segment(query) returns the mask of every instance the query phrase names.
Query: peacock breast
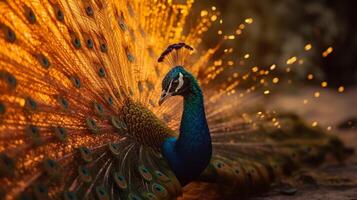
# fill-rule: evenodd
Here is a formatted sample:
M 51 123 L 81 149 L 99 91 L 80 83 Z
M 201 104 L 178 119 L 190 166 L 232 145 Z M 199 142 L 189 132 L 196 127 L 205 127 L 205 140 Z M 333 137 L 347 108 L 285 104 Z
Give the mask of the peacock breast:
M 159 149 L 164 140 L 174 135 L 173 131 L 151 111 L 139 102 L 135 102 L 132 100 L 127 100 L 121 109 L 120 114 L 123 120 L 126 124 L 128 133 L 131 136 L 136 140 L 142 144 L 150 146 L 156 149 Z

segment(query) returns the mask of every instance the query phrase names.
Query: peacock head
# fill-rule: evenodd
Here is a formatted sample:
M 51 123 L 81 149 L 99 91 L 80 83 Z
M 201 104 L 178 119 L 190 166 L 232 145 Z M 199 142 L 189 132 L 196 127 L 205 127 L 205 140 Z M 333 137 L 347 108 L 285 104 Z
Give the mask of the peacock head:
M 179 95 L 183 96 L 189 92 L 192 80 L 192 75 L 183 68 L 183 66 L 177 66 L 175 67 L 174 67 L 167 73 L 162 82 L 162 93 L 159 101 L 159 105 L 160 105 L 171 96 L 175 96 Z
M 162 82 L 162 93 L 161 97 L 159 101 L 159 105 L 160 105 L 171 96 L 175 96 L 179 95 L 184 96 L 189 93 L 192 84 L 195 80 L 193 76 L 188 72 L 184 68 L 186 57 L 193 51 L 192 47 L 186 44 L 181 42 L 176 44 L 169 45 L 165 51 L 161 55 L 158 60 L 158 62 L 163 62 L 170 66 L 174 66 L 166 75 Z

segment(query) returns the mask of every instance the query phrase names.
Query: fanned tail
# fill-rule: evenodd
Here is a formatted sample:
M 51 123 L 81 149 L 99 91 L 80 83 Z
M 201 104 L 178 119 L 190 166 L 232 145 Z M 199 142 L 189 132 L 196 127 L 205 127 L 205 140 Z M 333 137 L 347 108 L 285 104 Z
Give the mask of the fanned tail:
M 162 141 L 174 133 L 161 123 L 149 109 L 155 107 L 149 103 L 156 83 L 154 65 L 155 60 L 149 56 L 149 45 L 146 41 L 144 30 L 140 31 L 139 17 L 134 12 L 143 9 L 137 2 L 121 1 L 71 1 L 39 0 L 37 1 L 0 1 L 0 186 L 0 195 L 6 199 L 25 198 L 48 199 L 94 199 L 115 199 L 120 198 L 129 199 L 152 198 L 169 199 L 179 194 L 181 187 L 158 150 Z M 143 89 L 145 81 L 148 89 Z M 146 72 L 139 72 L 145 67 Z

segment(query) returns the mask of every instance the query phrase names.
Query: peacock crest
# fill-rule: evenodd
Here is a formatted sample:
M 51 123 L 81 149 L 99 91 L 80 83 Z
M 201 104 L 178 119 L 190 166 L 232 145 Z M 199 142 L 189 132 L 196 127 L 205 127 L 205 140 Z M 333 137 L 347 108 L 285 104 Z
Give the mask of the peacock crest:
M 245 192 L 244 188 L 262 190 L 279 177 L 290 173 L 300 161 L 315 160 L 327 152 L 332 145 L 344 149 L 337 138 L 333 138 L 315 130 L 311 130 L 295 117 L 266 112 L 265 117 L 257 116 L 252 108 L 256 99 L 252 89 L 234 96 L 236 87 L 243 79 L 235 73 L 229 81 L 216 88 L 210 85 L 225 69 L 214 57 L 217 52 L 233 53 L 228 49 L 223 49 L 221 42 L 209 49 L 202 46 L 202 34 L 212 25 L 219 14 L 215 9 L 201 16 L 195 25 L 185 31 L 182 27 L 188 26 L 189 14 L 193 1 L 139 0 L 90 0 L 72 1 L 56 0 L 8 1 L 0 1 L 0 197 L 7 199 L 134 199 L 172 199 L 180 196 L 184 185 L 196 180 L 233 185 Z M 176 81 L 175 92 L 185 100 L 170 98 L 161 107 L 157 103 L 163 93 L 163 78 L 171 73 L 175 75 L 168 79 L 168 83 Z M 296 130 L 306 129 L 307 134 L 299 135 Z M 193 92 L 203 99 L 190 99 Z M 275 124 L 276 120 L 280 121 L 278 125 L 285 128 L 280 130 Z M 196 156 L 197 160 L 190 159 L 190 152 Z M 254 76 L 249 72 L 242 77 Z M 194 46 L 196 54 L 191 55 Z M 291 139 L 299 136 L 299 140 Z

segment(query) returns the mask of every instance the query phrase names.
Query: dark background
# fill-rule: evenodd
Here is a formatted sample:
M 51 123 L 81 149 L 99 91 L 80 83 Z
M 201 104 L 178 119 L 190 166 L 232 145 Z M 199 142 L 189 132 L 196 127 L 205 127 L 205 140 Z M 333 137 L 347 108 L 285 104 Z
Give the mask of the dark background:
M 329 87 L 335 88 L 343 84 L 347 88 L 351 87 L 357 83 L 357 69 L 356 65 L 357 49 L 357 6 L 355 1 L 351 0 L 336 0 L 334 1 L 322 0 L 224 0 L 202 1 L 196 1 L 196 5 L 201 9 L 206 9 L 214 5 L 220 10 L 224 25 L 220 26 L 215 26 L 208 31 L 217 31 L 222 29 L 226 33 L 234 33 L 238 25 L 243 22 L 245 18 L 251 17 L 254 19 L 254 23 L 248 26 L 237 40 L 228 43 L 236 48 L 240 54 L 251 53 L 254 57 L 254 64 L 260 66 L 269 66 L 274 63 L 278 64 L 284 64 L 289 57 L 293 56 L 304 57 L 304 66 L 298 74 L 302 80 L 306 78 L 306 74 L 312 73 L 317 77 L 315 82 L 324 81 L 328 81 Z M 208 46 L 217 40 L 217 34 L 211 34 L 209 33 L 204 41 Z M 322 58 L 322 52 L 326 50 L 330 45 L 335 50 L 326 58 Z M 313 47 L 308 53 L 304 51 L 304 47 L 307 43 L 311 43 Z

